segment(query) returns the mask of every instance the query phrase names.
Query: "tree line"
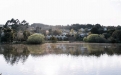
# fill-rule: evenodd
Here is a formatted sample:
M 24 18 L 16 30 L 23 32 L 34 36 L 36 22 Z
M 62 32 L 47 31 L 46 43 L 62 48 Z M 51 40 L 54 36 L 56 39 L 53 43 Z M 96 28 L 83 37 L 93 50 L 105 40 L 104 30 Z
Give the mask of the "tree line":
M 62 32 L 60 29 L 70 30 L 70 33 L 73 29 L 73 33 L 75 31 L 78 33 L 75 35 L 76 41 L 80 41 L 79 39 L 81 38 L 81 42 L 84 38 L 85 41 L 84 37 L 81 37 L 80 38 L 79 32 L 78 34 L 79 29 L 84 28 L 85 30 L 90 29 L 90 31 L 85 32 L 88 33 L 88 36 L 86 36 L 87 39 L 89 35 L 93 34 L 97 34 L 92 36 L 95 36 L 97 38 L 98 36 L 98 41 L 97 42 L 100 40 L 99 37 L 100 37 L 106 40 L 106 42 L 113 42 L 120 43 L 121 41 L 121 27 L 120 25 L 116 26 L 104 26 L 100 24 L 74 24 L 63 26 L 65 25 L 58 25 L 54 26 L 50 25 L 45 25 L 46 27 L 50 27 L 50 29 L 46 30 L 41 30 L 44 29 L 38 26 L 40 25 L 36 25 L 36 30 L 34 31 L 28 31 L 27 29 L 31 26 L 35 27 L 33 26 L 35 25 L 29 25 L 29 23 L 25 20 L 21 21 L 21 23 L 18 19 L 14 19 L 12 18 L 11 20 L 7 20 L 7 22 L 3 25 L 4 26 L 0 28 L 0 41 L 3 42 L 7 42 L 22 41 L 27 41 L 28 37 L 34 33 L 41 33 L 45 35 L 48 33 L 49 34 L 59 35 L 63 33 Z M 53 31 L 52 28 L 53 27 L 59 28 L 58 29 Z M 67 37 L 69 37 L 68 34 Z M 92 39 L 95 40 L 97 39 Z M 44 27 L 44 24 L 43 25 Z M 41 31 L 38 31 L 39 30 Z

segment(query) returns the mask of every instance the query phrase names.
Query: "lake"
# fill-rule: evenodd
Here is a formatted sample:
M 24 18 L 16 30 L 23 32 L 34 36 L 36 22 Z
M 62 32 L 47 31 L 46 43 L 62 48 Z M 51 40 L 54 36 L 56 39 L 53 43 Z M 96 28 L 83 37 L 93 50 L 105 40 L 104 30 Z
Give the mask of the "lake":
M 44 43 L 46 44 L 38 45 L 25 45 L 21 44 L 7 45 L 9 44 L 0 45 L 0 73 L 2 73 L 2 75 L 121 75 L 121 44 L 110 44 L 100 43 L 102 44 L 94 43 Z

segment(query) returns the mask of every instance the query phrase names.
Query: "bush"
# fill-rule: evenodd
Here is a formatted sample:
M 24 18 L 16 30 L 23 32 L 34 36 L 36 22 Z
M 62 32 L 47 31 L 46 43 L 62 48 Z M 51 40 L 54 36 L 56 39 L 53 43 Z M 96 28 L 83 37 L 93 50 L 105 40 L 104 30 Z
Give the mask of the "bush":
M 44 37 L 45 39 L 44 35 L 36 33 L 34 34 L 32 34 L 32 35 L 28 37 L 27 42 L 27 43 L 32 44 L 40 44 L 44 42 Z
M 94 34 L 90 34 L 92 35 L 87 36 L 87 39 L 86 36 L 83 40 L 86 42 L 95 43 L 105 43 L 106 41 L 106 40 L 103 35 Z
M 57 42 L 57 38 L 56 37 L 52 37 L 49 39 L 53 42 L 51 43 L 56 43 Z

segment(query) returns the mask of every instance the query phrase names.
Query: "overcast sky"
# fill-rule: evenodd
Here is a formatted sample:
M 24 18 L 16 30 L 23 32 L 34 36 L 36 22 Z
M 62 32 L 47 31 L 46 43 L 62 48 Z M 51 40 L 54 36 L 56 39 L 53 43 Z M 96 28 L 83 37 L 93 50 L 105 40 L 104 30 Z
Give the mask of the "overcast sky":
M 103 25 L 121 25 L 121 0 L 0 0 L 0 24 L 5 24 L 6 21 L 12 19 L 10 18 L 19 19 L 20 21 L 24 19 L 30 23 L 30 24 L 35 23 L 42 23 L 52 25 L 64 25 L 76 23 L 85 24 L 89 23 L 94 24 L 99 23 Z

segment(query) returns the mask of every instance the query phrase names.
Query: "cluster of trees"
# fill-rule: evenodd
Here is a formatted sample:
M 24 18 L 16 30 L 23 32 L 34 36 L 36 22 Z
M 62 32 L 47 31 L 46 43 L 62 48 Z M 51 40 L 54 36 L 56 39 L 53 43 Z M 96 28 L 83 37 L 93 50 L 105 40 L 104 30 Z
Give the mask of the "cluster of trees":
M 91 31 L 91 35 L 88 36 L 83 39 L 85 42 L 90 42 L 103 43 L 107 42 L 114 43 L 121 43 L 121 26 L 113 27 L 107 27 L 106 26 L 107 30 L 102 29 L 104 28 L 99 24 L 97 24 L 91 29 L 90 33 Z
M 62 25 L 57 28 L 62 29 L 69 29 L 69 30 L 73 28 L 73 29 L 77 31 L 81 28 L 89 28 L 89 29 L 95 26 L 93 25 L 95 24 L 72 24 L 70 25 L 65 25 L 67 26 Z
M 1 42 L 7 42 L 20 41 L 26 41 L 28 37 L 29 35 L 30 37 L 30 32 L 26 31 L 26 30 L 28 27 L 29 23 L 28 22 L 24 20 L 21 22 L 17 19 L 13 19 L 12 17 L 12 19 L 7 21 L 3 27 L 2 29 L 1 27 L 0 34 L 1 34 L 0 37 Z
M 95 26 L 92 24 L 72 24 L 71 27 L 72 28 L 77 31 L 78 30 L 82 28 L 85 28 L 83 29 L 88 28 L 90 29 Z
M 96 34 L 100 34 L 104 33 L 104 29 L 103 28 L 100 24 L 97 24 L 91 29 L 91 33 Z

